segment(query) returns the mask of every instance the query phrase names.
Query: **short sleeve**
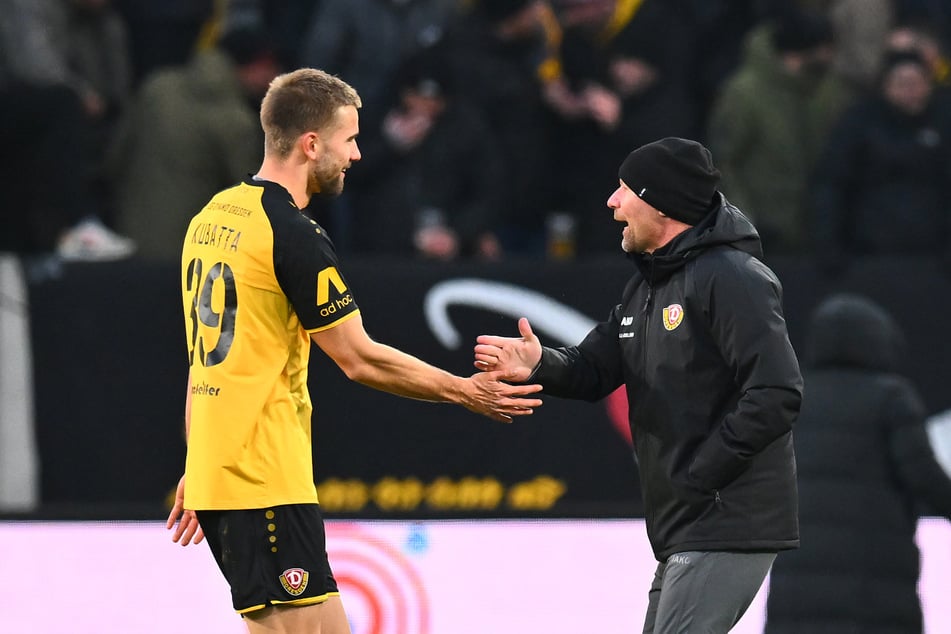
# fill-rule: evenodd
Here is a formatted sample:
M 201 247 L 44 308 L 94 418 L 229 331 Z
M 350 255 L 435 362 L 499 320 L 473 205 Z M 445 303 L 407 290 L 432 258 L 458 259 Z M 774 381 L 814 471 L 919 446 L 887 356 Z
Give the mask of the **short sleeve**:
M 288 298 L 304 329 L 310 332 L 325 330 L 356 314 L 358 307 L 348 283 L 341 272 L 336 251 L 324 229 L 314 221 L 299 213 L 283 226 L 274 226 L 274 256 L 275 274 L 281 287 Z

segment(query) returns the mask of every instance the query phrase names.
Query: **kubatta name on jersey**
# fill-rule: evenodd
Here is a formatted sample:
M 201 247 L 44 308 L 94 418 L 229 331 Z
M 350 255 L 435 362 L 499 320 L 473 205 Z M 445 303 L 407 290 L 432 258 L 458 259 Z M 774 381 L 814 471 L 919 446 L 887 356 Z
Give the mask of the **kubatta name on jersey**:
M 194 244 L 207 245 L 234 252 L 238 251 L 238 245 L 241 235 L 241 231 L 223 225 L 219 225 L 208 223 L 201 223 L 196 226 L 191 241 Z

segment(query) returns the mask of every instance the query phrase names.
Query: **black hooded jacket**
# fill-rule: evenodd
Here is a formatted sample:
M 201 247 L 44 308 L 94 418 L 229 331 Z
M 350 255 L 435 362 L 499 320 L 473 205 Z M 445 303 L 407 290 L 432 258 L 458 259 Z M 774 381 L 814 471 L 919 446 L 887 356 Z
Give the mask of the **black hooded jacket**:
M 703 219 L 654 254 L 631 255 L 638 268 L 624 290 L 621 303 L 575 347 L 543 349 L 541 364 L 533 378 L 551 395 L 595 401 L 625 384 L 629 403 L 629 418 L 645 507 L 648 537 L 659 562 L 673 553 L 691 550 L 772 551 L 798 547 L 796 471 L 791 430 L 801 403 L 802 382 L 797 359 L 788 337 L 782 310 L 782 287 L 772 271 L 760 261 L 761 245 L 755 229 L 746 217 L 720 195 L 720 204 Z
M 895 370 L 903 353 L 903 339 L 897 325 L 882 308 L 859 296 L 842 294 L 824 301 L 813 316 L 805 377 L 806 391 L 796 431 L 795 445 L 799 464 L 802 548 L 778 558 L 773 566 L 767 605 L 767 634 L 868 634 L 914 634 L 922 632 L 922 618 L 918 595 L 919 555 L 915 540 L 918 515 L 922 509 L 951 518 L 951 483 L 934 457 L 925 428 L 925 408 L 915 387 Z

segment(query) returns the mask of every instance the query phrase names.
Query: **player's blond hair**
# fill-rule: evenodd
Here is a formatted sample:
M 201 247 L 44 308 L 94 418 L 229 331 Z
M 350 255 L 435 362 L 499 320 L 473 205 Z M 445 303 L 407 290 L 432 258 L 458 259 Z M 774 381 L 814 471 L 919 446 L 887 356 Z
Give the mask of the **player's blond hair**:
M 324 131 L 333 127 L 338 110 L 343 106 L 362 107 L 361 99 L 354 88 L 342 80 L 321 70 L 310 68 L 303 68 L 275 77 L 262 101 L 260 117 L 265 136 L 265 148 L 267 153 L 282 158 L 289 156 L 296 141 L 301 134 L 310 131 Z

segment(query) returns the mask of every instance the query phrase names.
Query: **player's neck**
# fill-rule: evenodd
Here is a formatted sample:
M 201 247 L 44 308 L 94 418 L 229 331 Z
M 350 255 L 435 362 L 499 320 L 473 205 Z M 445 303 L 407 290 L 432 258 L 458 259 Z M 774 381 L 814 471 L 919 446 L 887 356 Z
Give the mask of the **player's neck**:
M 283 160 L 277 160 L 266 156 L 255 177 L 264 180 L 274 182 L 282 186 L 289 192 L 297 206 L 302 209 L 309 203 L 310 197 L 307 192 L 308 174 L 306 161 L 295 161 L 293 157 Z

